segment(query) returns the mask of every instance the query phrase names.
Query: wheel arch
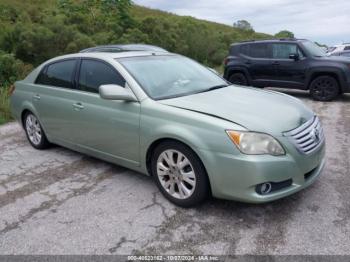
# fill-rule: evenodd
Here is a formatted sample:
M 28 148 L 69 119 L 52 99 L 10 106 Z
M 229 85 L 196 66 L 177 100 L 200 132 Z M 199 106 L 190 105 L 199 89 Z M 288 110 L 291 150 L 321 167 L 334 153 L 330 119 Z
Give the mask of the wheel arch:
M 41 126 L 47 138 L 48 138 L 48 135 L 47 130 L 40 119 L 38 112 L 35 109 L 31 104 L 27 103 L 25 104 L 24 104 L 21 111 L 20 112 L 20 119 L 19 119 L 21 124 L 23 128 L 25 127 L 24 124 L 24 117 L 28 112 L 34 114 L 37 118 L 38 119 Z
M 308 91 L 313 80 L 314 80 L 318 77 L 323 76 L 329 76 L 334 78 L 337 82 L 339 86 L 339 91 L 342 92 L 345 90 L 346 86 L 345 79 L 341 72 L 340 72 L 337 70 L 319 70 L 311 72 L 307 82 L 307 87 Z
M 20 113 L 20 120 L 23 127 L 24 127 L 24 118 L 25 114 L 29 112 L 34 114 L 37 117 L 39 117 L 37 112 L 32 104 L 28 102 L 24 102 L 26 103 L 23 103 Z M 44 131 L 46 130 L 43 127 Z
M 228 81 L 230 77 L 235 73 L 241 73 L 245 75 L 243 76 L 245 76 L 247 80 L 249 85 L 251 84 L 251 78 L 249 73 L 247 69 L 242 67 L 231 67 L 233 68 L 228 68 L 226 75 L 226 78 Z
M 181 139 L 168 136 L 166 137 L 158 138 L 156 139 L 147 147 L 145 163 L 146 163 L 146 167 L 149 174 L 152 175 L 151 168 L 151 161 L 152 155 L 156 147 L 161 144 L 166 142 L 170 142 L 170 141 L 179 143 L 184 145 L 192 150 L 200 160 L 202 163 L 204 167 L 206 167 L 205 166 L 202 160 L 199 155 L 196 151 L 193 146 Z
M 208 174 L 207 169 L 203 161 L 200 156 L 192 146 L 185 142 L 180 139 L 175 138 L 171 137 L 162 137 L 164 138 L 159 138 L 152 142 L 147 149 L 146 158 L 146 164 L 147 172 L 148 172 L 150 176 L 152 176 L 151 167 L 151 160 L 153 153 L 157 146 L 163 143 L 168 141 L 175 142 L 179 143 L 189 148 L 197 157 L 201 163 L 204 169 L 207 180 L 209 184 L 209 194 L 212 195 L 212 189 L 211 184 L 210 177 Z
M 23 111 L 22 109 L 20 120 L 21 118 L 21 123 L 23 128 L 24 127 L 24 123 L 25 119 L 24 118 L 27 113 L 31 113 L 32 112 L 28 109 L 24 109 Z

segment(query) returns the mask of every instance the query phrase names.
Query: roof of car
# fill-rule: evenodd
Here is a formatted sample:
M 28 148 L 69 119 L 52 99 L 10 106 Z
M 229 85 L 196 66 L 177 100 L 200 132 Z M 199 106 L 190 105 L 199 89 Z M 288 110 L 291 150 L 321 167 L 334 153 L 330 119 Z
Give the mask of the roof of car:
M 252 43 L 271 43 L 282 42 L 290 42 L 305 41 L 306 39 L 287 38 L 286 38 L 283 38 L 279 39 L 273 39 L 255 40 L 247 40 L 231 44 L 234 45 L 238 45 Z
M 77 53 L 64 55 L 52 58 L 52 59 L 45 61 L 41 66 L 46 65 L 55 62 L 59 60 L 62 60 L 74 58 L 92 58 L 105 60 L 107 61 L 111 59 L 125 58 L 132 57 L 137 57 L 158 56 L 173 56 L 177 54 L 166 52 L 161 52 L 139 51 L 129 51 L 127 52 L 112 53 L 106 52 L 97 52 Z
M 115 59 L 120 58 L 135 57 L 156 56 L 164 56 L 177 55 L 172 53 L 166 52 L 144 51 L 128 51 L 126 52 L 117 52 L 119 53 L 111 52 L 95 52 L 77 53 L 60 56 L 53 58 L 46 62 L 45 63 L 63 59 L 76 58 L 87 58 L 108 59 Z

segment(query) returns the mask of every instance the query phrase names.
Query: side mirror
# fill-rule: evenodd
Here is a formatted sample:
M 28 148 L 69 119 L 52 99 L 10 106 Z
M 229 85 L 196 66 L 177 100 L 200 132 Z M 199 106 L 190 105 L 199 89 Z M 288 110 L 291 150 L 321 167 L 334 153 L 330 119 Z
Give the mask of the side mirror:
M 295 60 L 293 61 L 298 61 L 299 59 L 299 54 L 298 54 L 294 53 L 296 54 L 291 54 L 290 53 L 289 58 Z
M 137 101 L 137 99 L 133 93 L 128 89 L 118 85 L 110 84 L 112 85 L 101 85 L 99 88 L 99 93 L 101 98 L 108 100 L 121 100 L 126 101 L 133 102 Z

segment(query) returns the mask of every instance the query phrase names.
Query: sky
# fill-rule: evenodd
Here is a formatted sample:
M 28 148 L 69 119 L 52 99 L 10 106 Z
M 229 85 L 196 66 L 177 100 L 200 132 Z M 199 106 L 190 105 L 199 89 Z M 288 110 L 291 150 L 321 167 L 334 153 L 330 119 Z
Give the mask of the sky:
M 230 25 L 235 21 L 244 19 L 251 23 L 255 31 L 265 33 L 274 34 L 282 30 L 288 30 L 293 32 L 297 38 L 306 38 L 324 44 L 331 45 L 346 42 L 350 42 L 350 0 L 133 0 L 134 3 L 144 6 L 171 12 L 180 15 L 188 15 L 198 18 Z

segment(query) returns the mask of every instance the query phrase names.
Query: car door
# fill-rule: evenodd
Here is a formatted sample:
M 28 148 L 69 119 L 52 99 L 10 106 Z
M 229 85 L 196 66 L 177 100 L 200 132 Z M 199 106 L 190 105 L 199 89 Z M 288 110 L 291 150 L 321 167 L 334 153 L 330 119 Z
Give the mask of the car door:
M 244 55 L 245 59 L 245 63 L 248 68 L 251 78 L 253 86 L 265 86 L 274 75 L 274 67 L 271 60 L 271 51 L 269 45 L 266 43 L 252 43 L 252 44 L 241 46 L 244 48 L 249 50 L 241 50 L 247 55 Z
M 58 60 L 44 66 L 35 82 L 35 91 L 32 100 L 34 106 L 37 112 L 40 121 L 50 141 L 55 142 L 58 140 L 65 142 L 73 142 L 74 140 L 72 134 L 75 118 L 72 105 L 75 100 L 76 92 L 74 89 L 73 81 L 78 60 L 74 58 Z
M 128 88 L 125 80 L 113 66 L 104 61 L 96 59 L 88 59 L 84 58 L 80 60 L 79 70 L 76 79 L 79 96 L 74 102 L 76 112 L 75 117 L 76 142 L 81 147 L 112 158 L 137 165 L 139 161 L 140 103 L 134 102 L 107 100 L 102 99 L 99 95 L 99 85 L 112 84 L 119 85 L 119 88 Z
M 274 80 L 271 86 L 280 87 L 299 88 L 303 88 L 306 78 L 307 59 L 296 43 L 272 43 L 272 53 L 273 63 L 275 67 L 275 75 L 273 79 Z M 297 59 L 291 59 L 289 55 L 293 55 L 297 54 Z

